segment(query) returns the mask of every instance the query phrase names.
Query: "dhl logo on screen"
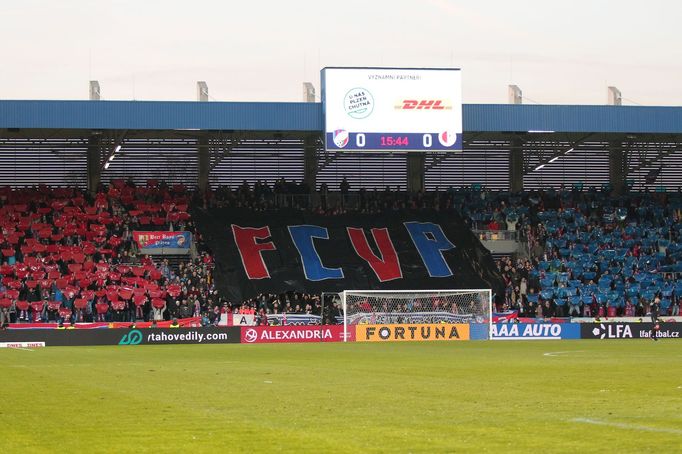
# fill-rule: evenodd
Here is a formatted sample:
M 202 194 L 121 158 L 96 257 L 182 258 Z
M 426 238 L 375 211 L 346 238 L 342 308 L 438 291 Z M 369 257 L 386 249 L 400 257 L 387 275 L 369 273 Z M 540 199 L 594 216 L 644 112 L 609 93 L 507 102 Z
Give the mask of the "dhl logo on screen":
M 470 330 L 468 324 L 396 324 L 378 325 L 356 325 L 356 342 L 363 342 L 406 341 L 433 341 L 456 340 L 470 340 Z
M 404 99 L 395 103 L 395 110 L 452 110 L 452 105 L 448 100 L 436 99 Z

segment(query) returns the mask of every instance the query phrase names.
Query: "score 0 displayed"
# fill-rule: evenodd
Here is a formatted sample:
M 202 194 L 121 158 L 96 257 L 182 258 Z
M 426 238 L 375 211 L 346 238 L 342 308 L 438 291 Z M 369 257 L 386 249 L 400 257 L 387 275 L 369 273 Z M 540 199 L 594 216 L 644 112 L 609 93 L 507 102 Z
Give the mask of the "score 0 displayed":
M 325 121 L 325 150 L 372 151 L 460 151 L 462 146 L 461 70 L 455 69 L 343 68 L 324 68 L 321 75 L 322 98 Z

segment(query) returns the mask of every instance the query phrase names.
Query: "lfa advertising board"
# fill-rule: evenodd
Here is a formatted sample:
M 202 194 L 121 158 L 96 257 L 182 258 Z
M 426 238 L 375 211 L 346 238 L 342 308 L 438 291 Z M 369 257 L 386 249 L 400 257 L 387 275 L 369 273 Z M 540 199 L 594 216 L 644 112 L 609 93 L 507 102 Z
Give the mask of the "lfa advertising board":
M 458 151 L 462 151 L 462 124 L 461 71 L 456 69 L 358 68 L 323 68 L 321 75 L 322 98 L 325 121 L 325 149 L 332 151 Z

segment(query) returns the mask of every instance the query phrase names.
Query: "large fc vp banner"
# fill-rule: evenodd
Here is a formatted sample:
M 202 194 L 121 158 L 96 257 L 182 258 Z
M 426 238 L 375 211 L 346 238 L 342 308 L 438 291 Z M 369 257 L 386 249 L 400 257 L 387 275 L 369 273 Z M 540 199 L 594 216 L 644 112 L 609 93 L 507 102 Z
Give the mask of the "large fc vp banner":
M 391 289 L 494 288 L 500 283 L 492 258 L 460 219 L 451 214 L 446 216 L 438 213 L 411 215 L 393 214 L 388 216 L 348 215 L 333 217 L 309 215 L 298 213 L 257 214 L 246 210 L 217 210 L 209 216 L 199 212 L 197 218 L 206 240 L 216 256 L 216 285 L 236 300 L 260 293 L 272 293 L 290 290 L 305 292 L 336 291 L 347 289 Z

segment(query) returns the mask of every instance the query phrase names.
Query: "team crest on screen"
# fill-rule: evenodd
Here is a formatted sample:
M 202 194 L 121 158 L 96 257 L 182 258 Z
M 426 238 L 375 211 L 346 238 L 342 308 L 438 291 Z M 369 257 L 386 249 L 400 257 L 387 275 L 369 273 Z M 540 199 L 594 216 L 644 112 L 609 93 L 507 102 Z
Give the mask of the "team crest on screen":
M 344 107 L 345 111 L 351 118 L 358 119 L 364 119 L 371 115 L 374 107 L 374 99 L 371 93 L 364 88 L 356 87 L 347 92 L 344 98 Z
M 342 129 L 338 129 L 333 131 L 333 141 L 335 145 L 339 148 L 344 148 L 348 144 L 349 140 L 349 134 L 347 130 Z
M 440 144 L 445 147 L 450 147 L 454 145 L 456 141 L 457 137 L 457 134 L 450 131 L 443 131 L 438 135 Z

